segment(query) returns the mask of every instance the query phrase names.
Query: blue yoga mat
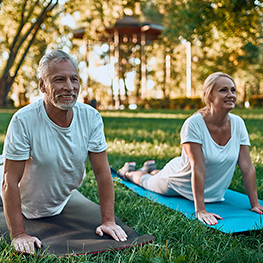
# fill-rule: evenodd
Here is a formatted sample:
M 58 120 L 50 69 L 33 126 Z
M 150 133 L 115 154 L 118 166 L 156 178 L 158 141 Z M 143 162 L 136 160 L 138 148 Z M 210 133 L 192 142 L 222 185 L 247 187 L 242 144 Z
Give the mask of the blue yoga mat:
M 249 201 L 248 196 L 228 189 L 225 194 L 225 201 L 213 203 L 206 203 L 206 210 L 220 215 L 224 219 L 218 220 L 218 224 L 212 226 L 206 225 L 209 227 L 214 228 L 220 231 L 227 233 L 232 233 L 245 232 L 253 230 L 258 230 L 263 228 L 263 215 L 258 214 L 249 210 L 251 209 Z M 113 169 L 110 170 L 114 179 L 125 185 L 130 189 L 140 195 L 182 213 L 189 219 L 195 219 L 194 214 L 195 210 L 193 201 L 187 199 L 182 197 L 168 197 L 143 189 L 143 188 L 128 181 L 125 181 L 117 177 L 117 172 Z M 260 204 L 263 205 L 263 201 L 259 200 Z

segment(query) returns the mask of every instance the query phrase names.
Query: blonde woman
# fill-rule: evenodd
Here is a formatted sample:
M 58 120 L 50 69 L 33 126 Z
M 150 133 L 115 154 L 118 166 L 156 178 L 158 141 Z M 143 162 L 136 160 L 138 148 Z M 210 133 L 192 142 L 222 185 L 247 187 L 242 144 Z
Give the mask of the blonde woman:
M 235 83 L 231 76 L 220 72 L 216 72 L 207 77 L 203 86 L 203 101 L 206 106 L 187 119 L 183 125 L 180 133 L 182 148 L 182 153 L 180 157 L 176 157 L 169 162 L 162 170 L 155 170 L 153 161 L 150 166 L 145 163 L 143 169 L 135 171 L 135 162 L 127 162 L 119 171 L 119 176 L 129 180 L 139 185 L 148 190 L 169 196 L 181 196 L 194 201 L 196 217 L 202 222 L 211 225 L 217 224 L 221 216 L 206 210 L 205 203 L 223 201 L 225 192 L 230 184 L 237 164 L 239 165 L 242 175 L 245 188 L 250 201 L 252 211 L 262 214 L 263 208 L 259 203 L 256 186 L 256 172 L 250 157 L 249 150 L 250 143 L 247 130 L 244 121 L 238 116 L 230 113 L 236 104 L 236 88 Z

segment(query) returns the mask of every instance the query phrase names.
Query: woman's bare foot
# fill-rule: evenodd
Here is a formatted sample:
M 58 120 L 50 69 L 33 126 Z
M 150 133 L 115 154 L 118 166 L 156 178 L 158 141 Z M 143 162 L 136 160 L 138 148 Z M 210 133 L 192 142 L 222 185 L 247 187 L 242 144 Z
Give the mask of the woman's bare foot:
M 136 162 L 126 162 L 122 168 L 118 170 L 117 175 L 119 177 L 125 180 L 127 180 L 126 175 L 129 172 L 135 171 L 136 169 Z

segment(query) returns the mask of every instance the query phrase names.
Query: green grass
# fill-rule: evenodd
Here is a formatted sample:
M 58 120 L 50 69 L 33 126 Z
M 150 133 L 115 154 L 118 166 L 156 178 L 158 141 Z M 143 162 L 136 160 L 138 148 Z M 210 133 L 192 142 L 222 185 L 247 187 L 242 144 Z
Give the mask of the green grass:
M 136 194 L 117 182 L 115 182 L 115 212 L 126 224 L 133 228 L 140 234 L 152 234 L 156 236 L 156 240 L 152 243 L 144 246 L 123 250 L 103 253 L 98 255 L 72 256 L 59 259 L 52 255 L 44 258 L 39 258 L 32 256 L 17 255 L 5 241 L 0 241 L 0 262 L 149 262 L 153 263 L 172 262 L 263 262 L 263 242 L 262 231 L 250 233 L 249 235 L 241 235 L 225 234 L 202 225 L 196 220 L 192 221 L 187 219 L 181 214 Z M 136 161 L 139 167 L 146 159 L 155 159 L 159 168 L 172 158 L 179 155 L 181 151 L 179 131 L 184 121 L 193 111 L 176 111 L 160 110 L 158 111 L 145 111 L 101 112 L 104 120 L 106 136 L 109 148 L 108 155 L 110 165 L 117 169 L 121 167 L 125 161 Z M 250 135 L 251 143 L 251 156 L 257 171 L 257 182 L 259 197 L 263 200 L 263 166 L 262 162 L 263 150 L 263 108 L 253 110 L 235 110 L 234 112 L 244 118 Z M 98 202 L 96 183 L 89 164 L 87 164 L 87 176 L 80 188 L 81 192 L 92 200 Z M 0 147 L 2 147 L 7 126 L 12 113 L 0 113 Z M 240 192 L 244 192 L 240 170 L 237 168 L 233 179 L 230 188 Z

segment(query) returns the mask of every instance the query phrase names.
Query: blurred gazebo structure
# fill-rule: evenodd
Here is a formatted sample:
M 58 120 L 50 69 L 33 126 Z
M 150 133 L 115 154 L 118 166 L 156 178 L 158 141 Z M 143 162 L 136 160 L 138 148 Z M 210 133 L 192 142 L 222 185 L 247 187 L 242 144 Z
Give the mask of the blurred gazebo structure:
M 125 15 L 122 19 L 117 20 L 115 24 L 107 28 L 106 29 L 106 34 L 99 40 L 109 44 L 113 57 L 111 60 L 111 62 L 115 70 L 115 82 L 119 86 L 120 72 L 120 45 L 124 43 L 138 45 L 140 45 L 141 75 L 140 83 L 141 89 L 141 99 L 145 99 L 147 94 L 147 84 L 146 67 L 145 46 L 150 43 L 158 39 L 164 28 L 162 25 L 145 22 L 141 23 L 134 17 Z M 74 38 L 84 38 L 85 28 L 81 28 L 74 31 Z M 121 102 L 118 100 L 117 104 Z
M 147 90 L 146 83 L 147 85 L 146 72 L 145 45 L 153 41 L 158 39 L 158 36 L 163 32 L 163 26 L 155 24 L 144 22 L 141 25 L 136 18 L 131 16 L 124 16 L 123 18 L 116 21 L 115 25 L 105 29 L 109 35 L 108 42 L 114 43 L 114 56 L 116 59 L 115 68 L 118 75 L 119 67 L 118 63 L 119 61 L 119 49 L 121 43 L 128 43 L 139 44 L 141 48 L 141 99 L 146 99 Z

